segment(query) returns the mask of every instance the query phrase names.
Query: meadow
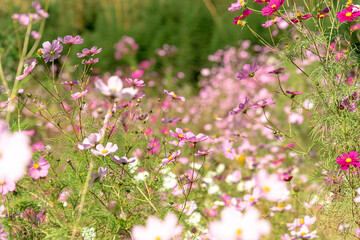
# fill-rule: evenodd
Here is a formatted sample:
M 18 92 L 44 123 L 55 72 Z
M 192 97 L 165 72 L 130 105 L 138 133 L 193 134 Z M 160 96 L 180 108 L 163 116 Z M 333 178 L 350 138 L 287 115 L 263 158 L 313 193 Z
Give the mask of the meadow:
M 360 200 L 359 115 L 359 28 L 360 6 L 348 1 L 286 1 L 282 0 L 228 1 L 117 0 L 41 1 L 0 1 L 0 81 L 0 239 L 66 239 L 187 240 L 360 239 L 359 204 Z

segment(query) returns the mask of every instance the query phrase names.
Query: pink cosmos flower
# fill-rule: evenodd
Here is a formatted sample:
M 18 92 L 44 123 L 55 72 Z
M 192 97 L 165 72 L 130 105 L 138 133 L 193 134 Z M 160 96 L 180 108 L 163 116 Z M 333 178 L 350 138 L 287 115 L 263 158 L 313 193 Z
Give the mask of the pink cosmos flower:
M 127 78 L 126 80 L 128 83 L 137 87 L 144 87 L 145 85 L 143 80 L 137 79 Z
M 235 115 L 239 113 L 246 113 L 249 103 L 250 99 L 249 97 L 246 97 L 243 101 L 239 103 L 238 107 L 234 108 L 233 110 L 229 112 L 229 115 Z
M 33 3 L 32 1 L 32 6 L 34 7 L 36 11 L 40 16 L 44 18 L 48 18 L 49 16 L 49 14 L 42 9 L 40 3 L 36 1 L 34 1 Z
M 159 151 L 160 147 L 160 143 L 158 139 L 154 138 L 155 139 L 150 139 L 148 145 L 147 144 L 147 149 L 146 151 L 150 154 L 155 154 Z
M 284 4 L 284 0 L 270 0 L 269 4 L 265 7 L 262 10 L 263 17 L 264 16 L 270 16 L 274 13 Z
M 15 190 L 15 182 L 8 178 L 4 175 L 0 175 L 0 192 L 2 195 L 6 195 L 7 193 Z
M 42 157 L 40 157 L 37 163 L 33 162 L 32 163 L 29 168 L 28 171 L 29 174 L 32 178 L 37 179 L 41 177 L 45 177 L 49 174 L 48 173 L 50 166 L 50 164 Z
M 116 155 L 113 156 L 115 157 L 111 157 L 114 162 L 115 160 L 115 162 L 124 164 L 133 163 L 138 159 L 134 157 L 128 159 L 126 156 L 121 157 L 121 158 Z
M 82 53 L 77 53 L 77 56 L 80 58 L 87 56 L 94 56 L 96 54 L 100 53 L 102 50 L 102 48 L 97 49 L 97 47 L 95 46 L 93 47 L 89 50 L 90 49 L 84 48 L 82 51 Z
M 171 97 L 173 100 L 177 100 L 183 102 L 185 101 L 185 98 L 181 96 L 177 96 L 173 91 L 169 93 L 167 90 L 164 90 L 164 93 Z
M 302 21 L 310 18 L 311 16 L 310 14 L 302 15 L 299 13 L 297 13 L 296 16 L 297 17 L 290 20 L 290 24 L 295 24 Z
M 236 153 L 232 146 L 233 144 L 232 142 L 228 141 L 224 141 L 222 145 L 222 151 L 226 158 L 232 160 L 235 158 L 236 154 Z
M 261 65 L 260 65 L 256 62 L 251 65 L 249 64 L 245 64 L 243 67 L 243 71 L 238 73 L 237 78 L 240 80 L 248 79 L 254 77 L 256 71 L 258 71 L 260 69 Z
M 276 212 L 281 212 L 288 211 L 292 209 L 292 207 L 289 203 L 287 206 L 285 206 L 280 203 L 276 206 L 273 206 L 269 208 L 271 211 Z
M 360 201 L 360 187 L 359 189 L 358 187 L 357 192 L 359 196 L 357 196 L 354 200 L 354 202 L 359 203 Z
M 99 58 L 94 58 L 96 59 L 91 58 L 85 61 L 83 59 L 82 63 L 86 65 L 88 65 L 95 64 L 99 62 Z
M 110 96 L 123 98 L 132 99 L 138 91 L 138 89 L 130 87 L 131 88 L 123 88 L 123 84 L 121 79 L 117 76 L 111 76 L 108 80 L 106 85 L 100 78 L 99 80 L 99 78 L 95 80 L 95 85 L 96 89 L 106 96 Z
M 262 26 L 267 28 L 271 26 L 276 23 L 280 22 L 280 21 L 284 19 L 281 17 L 276 17 L 272 20 L 269 20 L 264 23 L 266 24 L 262 24 Z
M 60 58 L 61 54 L 60 56 L 61 51 L 62 53 L 63 47 L 58 40 L 53 40 L 51 44 L 49 41 L 47 41 L 42 44 L 43 48 L 40 48 L 41 53 L 42 52 L 45 63 L 50 62 L 48 61 L 52 62 L 56 59 Z
M 78 144 L 78 148 L 81 150 L 85 150 L 90 148 L 94 146 L 95 146 L 96 143 L 99 142 L 104 135 L 104 132 L 101 128 L 98 133 L 91 133 L 88 138 L 85 138 L 82 143 L 80 143 Z
M 212 217 L 216 217 L 217 213 L 217 211 L 216 207 L 212 207 L 214 208 L 206 209 L 205 210 L 205 214 L 208 216 Z
M 355 31 L 360 29 L 360 23 L 357 23 L 353 25 L 349 28 L 353 31 Z
M 268 200 L 268 201 L 275 202 L 279 201 L 282 197 L 288 193 L 286 183 L 278 179 L 278 175 L 274 174 L 269 175 L 266 170 L 262 169 L 254 176 L 256 185 L 259 189 L 261 192 L 261 196 Z
M 351 166 L 349 165 L 353 165 L 355 168 L 360 166 L 359 160 L 358 158 L 359 156 L 357 152 L 355 151 L 353 151 L 348 154 L 347 153 L 343 153 L 342 156 L 336 159 L 338 164 L 341 165 L 340 169 L 346 170 Z
M 186 135 L 181 128 L 176 128 L 175 131 L 177 133 L 174 133 L 171 129 L 169 132 L 170 135 L 174 137 L 177 137 L 179 141 L 181 141 L 186 142 L 187 140 L 185 136 Z
M 354 21 L 360 16 L 360 12 L 359 11 L 355 12 L 353 12 L 354 6 L 352 5 L 348 7 L 340 12 L 337 13 L 337 15 L 338 21 L 342 22 L 347 21 Z
M 214 151 L 211 149 L 207 150 L 198 150 L 198 152 L 193 155 L 197 156 L 204 156 Z
M 8 240 L 7 236 L 9 235 L 9 232 L 4 232 L 4 229 L 1 223 L 0 224 L 0 240 Z
M 20 24 L 27 26 L 30 22 L 30 20 L 29 15 L 25 14 L 20 14 L 16 13 L 12 15 L 12 19 L 16 19 L 18 20 Z
M 137 79 L 135 78 L 139 78 L 143 76 L 144 74 L 144 70 L 140 69 L 139 69 L 135 70 L 135 71 L 131 73 L 131 77 Z
M 206 135 L 202 133 L 200 133 L 195 136 L 195 134 L 190 131 L 188 132 L 186 132 L 185 137 L 186 138 L 188 142 L 196 143 L 198 142 L 207 140 L 209 137 Z
M 270 2 L 270 0 L 254 0 L 255 3 L 257 3 L 261 4 Z
M 82 44 L 84 42 L 84 38 L 83 40 L 79 35 L 77 35 L 74 37 L 70 36 L 72 35 L 68 35 L 63 38 L 60 38 L 59 36 L 58 40 L 64 44 L 72 45 L 75 44 Z
M 109 141 L 105 147 L 101 144 L 98 144 L 96 147 L 96 151 L 95 149 L 91 149 L 91 153 L 93 153 L 95 155 L 107 156 L 108 154 L 112 154 L 116 152 L 118 149 L 118 148 L 117 144 L 114 144 L 110 142 Z
M 31 73 L 35 67 L 37 63 L 37 61 L 35 58 L 30 64 L 29 66 L 24 69 L 23 73 L 24 74 L 17 77 L 16 76 L 16 80 L 21 80 L 23 79 Z
M 212 222 L 209 225 L 209 229 L 210 235 L 216 239 L 233 240 L 245 239 L 258 240 L 264 235 L 269 234 L 271 230 L 271 226 L 269 222 L 265 220 L 260 219 L 261 216 L 257 209 L 252 207 L 253 208 L 248 209 L 244 214 L 232 208 L 224 208 L 221 213 L 221 220 Z
M 176 152 L 175 152 L 168 157 L 163 159 L 162 158 L 162 162 L 161 166 L 165 166 L 164 165 L 175 160 L 175 158 L 181 155 L 181 151 L 179 150 Z
M 30 36 L 34 39 L 39 39 L 41 36 L 38 32 L 34 31 L 31 31 Z
M 76 100 L 84 97 L 88 92 L 88 90 L 86 90 L 82 92 L 78 92 L 76 93 L 71 95 L 72 99 L 72 100 Z
M 232 204 L 232 199 L 234 199 L 227 194 L 225 193 L 220 196 L 220 197 L 223 202 L 224 202 L 225 206 L 230 207 Z
M 304 219 L 302 219 L 296 218 L 293 223 L 287 223 L 288 229 L 288 230 L 292 230 L 298 227 L 302 227 L 304 225 L 309 226 L 315 223 L 316 219 L 316 217 L 305 216 Z
M 296 231 L 291 231 L 291 235 L 296 239 L 300 238 L 301 239 L 311 239 L 319 237 L 316 235 L 317 231 L 316 230 L 311 232 L 310 231 L 308 227 L 309 226 L 303 225 L 298 232 Z
M 241 9 L 243 4 L 239 2 L 235 3 L 231 3 L 231 5 L 228 9 L 228 11 L 233 12 Z
M 140 226 L 134 226 L 132 230 L 132 235 L 135 240 L 155 240 L 159 239 L 164 240 L 170 240 L 180 235 L 183 229 L 183 227 L 177 224 L 177 218 L 174 213 L 168 212 L 163 222 L 156 217 L 152 216 L 147 219 L 146 223 L 146 227 Z
M 252 105 L 248 108 L 257 108 L 261 107 L 263 108 L 269 105 L 274 104 L 276 100 L 272 100 L 270 97 L 262 101 L 256 102 L 258 103 L 250 104 Z

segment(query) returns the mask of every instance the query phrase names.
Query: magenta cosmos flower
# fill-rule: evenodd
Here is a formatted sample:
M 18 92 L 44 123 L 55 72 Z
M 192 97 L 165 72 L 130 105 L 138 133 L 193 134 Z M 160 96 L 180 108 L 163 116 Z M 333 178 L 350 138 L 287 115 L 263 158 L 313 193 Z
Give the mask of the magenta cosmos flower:
M 347 21 L 353 21 L 357 19 L 360 15 L 360 11 L 353 12 L 354 6 L 350 6 L 348 7 L 342 11 L 337 13 L 337 15 L 338 21 L 342 22 Z
M 248 9 L 246 9 L 242 12 L 244 13 L 239 16 L 240 17 L 235 17 L 234 20 L 236 20 L 232 23 L 234 24 L 241 25 L 243 24 L 242 19 L 243 19 L 248 16 L 252 13 L 252 11 Z
M 83 39 L 78 35 L 74 37 L 70 36 L 72 35 L 68 35 L 63 38 L 60 38 L 59 36 L 58 40 L 64 44 L 72 45 L 75 44 L 82 44 L 84 41 L 84 39 Z
M 290 20 L 290 24 L 295 24 L 302 21 L 310 18 L 311 16 L 310 14 L 302 15 L 301 13 L 297 13 L 296 16 L 297 17 Z
M 359 162 L 358 156 L 359 157 L 358 153 L 355 151 L 353 151 L 348 154 L 347 153 L 343 153 L 342 156 L 336 159 L 338 164 L 341 165 L 340 169 L 346 170 L 352 165 L 355 167 L 359 167 L 360 163 Z
M 284 0 L 270 0 L 269 4 L 265 7 L 262 10 L 263 17 L 264 16 L 270 16 L 274 13 L 284 4 Z
M 28 172 L 31 177 L 35 179 L 37 179 L 41 177 L 45 177 L 49 174 L 48 173 L 50 166 L 50 164 L 42 157 L 40 157 L 37 163 L 33 162 L 29 168 Z
M 234 108 L 233 110 L 229 112 L 229 115 L 235 115 L 241 112 L 244 113 L 246 113 L 249 103 L 250 99 L 249 97 L 246 97 L 243 101 L 239 103 L 238 107 Z
M 144 87 L 145 85 L 143 80 L 139 79 L 137 79 L 127 78 L 126 80 L 128 83 L 137 87 Z
M 40 48 L 41 53 L 42 52 L 45 63 L 50 62 L 48 61 L 52 62 L 56 59 L 60 58 L 61 54 L 60 56 L 61 51 L 62 53 L 63 47 L 58 40 L 53 40 L 51 44 L 49 41 L 47 41 L 42 44 L 43 48 Z
M 251 65 L 249 64 L 245 64 L 243 67 L 243 71 L 238 73 L 237 78 L 240 80 L 248 79 L 254 77 L 256 71 L 258 71 L 260 69 L 261 65 L 260 65 L 256 62 Z

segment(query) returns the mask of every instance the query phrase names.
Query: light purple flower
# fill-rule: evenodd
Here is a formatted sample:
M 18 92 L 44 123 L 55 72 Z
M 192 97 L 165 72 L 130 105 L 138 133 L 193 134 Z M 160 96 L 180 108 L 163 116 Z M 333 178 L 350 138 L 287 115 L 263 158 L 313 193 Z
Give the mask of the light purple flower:
M 258 71 L 260 69 L 261 65 L 257 65 L 259 64 L 256 62 L 251 65 L 249 64 L 245 64 L 243 67 L 243 71 L 238 73 L 237 78 L 240 80 L 248 79 L 254 77 L 256 71 Z
M 23 79 L 31 73 L 35 67 L 37 63 L 37 61 L 38 60 L 34 59 L 29 66 L 24 69 L 23 73 L 24 74 L 17 77 L 16 76 L 16 80 L 21 80 Z
M 131 163 L 135 162 L 137 159 L 135 157 L 131 158 L 128 159 L 126 156 L 121 157 L 121 158 L 116 155 L 113 156 L 115 157 L 111 157 L 114 162 L 115 160 L 115 162 L 124 164 Z
M 177 96 L 173 91 L 169 93 L 167 90 L 164 90 L 164 93 L 171 97 L 172 99 L 177 100 L 183 102 L 185 101 L 185 98 L 181 96 Z
M 96 59 L 91 58 L 87 60 L 82 62 L 83 64 L 87 65 L 94 64 L 99 62 L 99 58 L 94 58 Z
M 47 41 L 42 44 L 43 48 L 40 49 L 43 54 L 43 56 L 45 63 L 50 62 L 48 61 L 53 62 L 55 58 L 56 59 L 60 58 L 61 54 L 60 56 L 61 51 L 62 53 L 63 47 L 58 40 L 53 40 L 51 44 L 49 41 Z
M 108 154 L 112 154 L 116 152 L 118 149 L 118 148 L 117 144 L 114 144 L 110 142 L 109 141 L 105 147 L 101 144 L 98 144 L 96 147 L 96 151 L 95 149 L 91 149 L 91 153 L 93 153 L 95 155 L 107 156 Z
M 96 54 L 100 53 L 102 50 L 102 48 L 97 49 L 97 47 L 95 46 L 93 47 L 89 50 L 90 49 L 84 48 L 82 51 L 82 53 L 77 53 L 77 56 L 80 58 L 87 56 L 94 56 Z
M 85 150 L 90 148 L 94 146 L 95 146 L 96 143 L 99 142 L 104 135 L 104 132 L 101 128 L 98 133 L 91 133 L 88 138 L 85 138 L 82 143 L 80 143 L 78 144 L 78 148 L 81 150 Z
M 64 38 L 60 38 L 59 36 L 58 40 L 64 44 L 72 45 L 75 44 L 82 44 L 84 42 L 84 38 L 83 40 L 79 35 L 77 35 L 74 37 L 73 37 L 70 35 L 66 35 Z
M 97 174 L 91 173 L 91 179 L 93 183 L 96 179 L 100 178 L 98 179 L 101 179 L 98 181 L 102 182 L 103 178 L 107 176 L 106 175 L 108 171 L 108 167 L 100 167 L 98 168 L 98 172 Z
M 29 175 L 33 178 L 36 179 L 40 178 L 41 177 L 45 177 L 49 174 L 48 173 L 50 166 L 50 164 L 42 157 L 40 157 L 37 163 L 33 162 L 32 163 L 28 170 Z
M 274 104 L 276 100 L 272 100 L 270 97 L 262 101 L 256 102 L 258 103 L 251 104 L 250 108 L 257 108 L 261 107 L 263 108 L 269 105 Z
M 238 107 L 234 108 L 233 110 L 229 112 L 229 115 L 235 115 L 241 112 L 244 113 L 245 113 L 248 107 L 250 99 L 251 98 L 247 97 L 243 100 L 244 101 L 239 103 Z
M 76 100 L 84 97 L 88 92 L 88 90 L 86 90 L 82 92 L 77 92 L 77 93 L 70 95 L 72 96 L 72 100 Z

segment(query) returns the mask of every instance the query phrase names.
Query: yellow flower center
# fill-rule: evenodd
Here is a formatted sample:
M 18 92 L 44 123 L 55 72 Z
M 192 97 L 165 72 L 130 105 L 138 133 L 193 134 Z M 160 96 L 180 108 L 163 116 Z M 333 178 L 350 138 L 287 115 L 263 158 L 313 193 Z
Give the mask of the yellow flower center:
M 348 163 L 352 162 L 352 159 L 350 158 L 346 158 L 345 162 L 346 161 Z
M 112 91 L 117 92 L 117 89 L 115 88 L 113 88 Z
M 83 95 L 84 94 L 79 94 L 78 96 L 80 99 Z
M 238 228 L 236 231 L 236 235 L 240 236 L 242 233 L 242 229 Z
M 36 163 L 32 166 L 36 169 L 40 168 L 39 164 Z
M 205 154 L 205 151 L 202 151 L 202 154 Z
M 185 208 L 188 210 L 191 208 L 188 206 Z
M 305 232 L 301 232 L 302 237 L 303 236 L 307 234 Z
M 270 192 L 270 188 L 267 186 L 266 186 L 262 189 L 266 192 Z
M 108 150 L 104 150 L 106 149 L 102 150 L 103 155 L 104 154 L 108 153 Z
M 243 155 L 237 155 L 235 159 L 236 161 L 240 163 L 244 163 L 246 159 L 246 156 L 242 154 Z
M 297 13 L 296 16 L 298 18 L 299 18 L 303 15 L 301 13 Z
M 282 204 L 278 204 L 278 208 L 280 209 L 284 209 L 284 206 Z
M 243 22 L 240 20 L 238 20 L 237 23 L 237 25 L 242 25 Z
M 184 136 L 181 134 L 178 135 L 179 138 L 183 138 Z
M 352 13 L 350 12 L 348 12 L 344 15 L 347 17 L 351 17 L 352 15 Z
M 227 149 L 227 152 L 231 152 L 231 149 Z
M 214 116 L 214 118 L 218 118 L 219 117 L 216 113 Z
M 3 155 L 1 151 L 0 152 L 0 159 L 1 159 Z
M 173 158 L 173 156 L 171 156 L 167 159 L 170 160 L 174 159 Z
M 253 197 L 249 198 L 249 201 L 253 202 L 255 199 L 256 198 Z
M 175 98 L 178 96 L 175 94 L 173 94 L 172 97 Z
M 274 4 L 270 7 L 272 8 L 276 8 L 277 6 L 278 5 Z
M 300 221 L 299 219 L 299 222 L 302 226 L 304 224 L 304 220 L 302 218 Z
M 2 178 L 0 181 L 0 185 L 4 185 L 5 183 L 5 182 Z
M 154 240 L 160 240 L 162 239 L 158 236 L 154 238 L 156 239 Z

